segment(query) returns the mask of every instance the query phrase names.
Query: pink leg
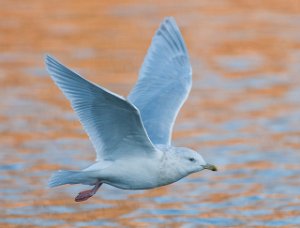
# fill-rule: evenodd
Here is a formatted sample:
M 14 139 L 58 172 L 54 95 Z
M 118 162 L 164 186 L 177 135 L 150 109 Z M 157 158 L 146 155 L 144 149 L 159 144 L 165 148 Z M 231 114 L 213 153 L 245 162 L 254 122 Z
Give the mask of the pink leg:
M 80 192 L 79 193 L 76 197 L 75 200 L 77 202 L 85 201 L 86 200 L 93 196 L 95 194 L 102 184 L 101 182 L 98 182 L 94 187 L 93 189 L 87 190 Z

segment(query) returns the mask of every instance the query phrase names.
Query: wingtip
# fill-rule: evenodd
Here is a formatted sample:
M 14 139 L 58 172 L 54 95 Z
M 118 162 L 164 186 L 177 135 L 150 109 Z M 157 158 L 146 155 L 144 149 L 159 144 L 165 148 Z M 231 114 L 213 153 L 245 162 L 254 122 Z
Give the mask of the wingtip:
M 168 16 L 166 17 L 165 17 L 162 23 L 163 24 L 168 23 L 168 22 L 172 24 L 172 25 L 176 25 L 177 27 L 177 24 L 175 18 L 172 16 Z
M 45 53 L 43 57 L 44 61 L 45 67 L 48 73 L 49 73 L 49 68 L 50 58 L 51 58 L 49 54 L 47 52 L 46 55 Z
M 50 54 L 46 53 L 45 55 L 44 53 L 44 58 L 45 62 L 47 62 L 56 61 L 57 62 L 56 58 L 54 57 Z
M 45 53 L 44 56 L 44 61 L 47 62 L 50 58 L 51 60 L 51 55 L 47 53 Z
M 158 30 L 155 32 L 158 34 L 164 30 L 167 29 L 167 30 L 171 30 L 175 31 L 175 32 L 180 34 L 181 37 L 181 33 L 178 25 L 177 24 L 177 23 L 174 17 L 170 16 L 166 16 L 168 17 L 165 17 L 163 21 L 161 23 Z
M 45 55 L 44 53 L 44 62 L 46 66 L 47 70 L 49 66 L 50 65 L 52 60 L 53 60 L 53 58 L 50 54 L 46 53 Z
M 56 58 L 51 55 L 47 53 L 44 56 L 44 61 L 47 69 L 50 74 L 50 69 L 58 65 L 62 65 Z

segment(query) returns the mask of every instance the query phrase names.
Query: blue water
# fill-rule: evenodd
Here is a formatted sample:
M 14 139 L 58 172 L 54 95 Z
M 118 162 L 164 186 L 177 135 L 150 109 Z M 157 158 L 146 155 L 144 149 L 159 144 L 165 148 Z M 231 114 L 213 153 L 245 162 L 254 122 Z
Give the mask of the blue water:
M 0 227 L 10 226 L 15 227 L 29 226 L 44 227 L 193 227 L 300 226 L 300 165 L 300 82 L 299 17 L 295 5 L 283 7 L 278 3 L 254 1 L 249 5 L 235 4 L 226 1 L 201 1 L 175 2 L 161 1 L 154 5 L 140 2 L 121 4 L 92 1 L 72 3 L 61 1 L 59 8 L 46 2 L 31 0 L 27 3 L 5 3 L 0 10 L 0 27 L 3 37 L 0 41 L 0 161 Z M 67 186 L 51 189 L 47 188 L 47 182 L 53 171 L 61 169 L 79 169 L 87 167 L 96 158 L 92 146 L 65 98 L 48 77 L 43 64 L 43 54 L 50 52 L 90 79 L 122 95 L 126 95 L 134 83 L 142 60 L 154 31 L 164 15 L 174 15 L 182 29 L 190 54 L 194 72 L 192 91 L 177 119 L 174 129 L 174 145 L 194 148 L 208 161 L 218 167 L 218 172 L 203 171 L 183 179 L 174 184 L 157 189 L 141 191 L 125 191 L 104 185 L 94 197 L 83 203 L 74 203 L 74 197 L 88 186 Z

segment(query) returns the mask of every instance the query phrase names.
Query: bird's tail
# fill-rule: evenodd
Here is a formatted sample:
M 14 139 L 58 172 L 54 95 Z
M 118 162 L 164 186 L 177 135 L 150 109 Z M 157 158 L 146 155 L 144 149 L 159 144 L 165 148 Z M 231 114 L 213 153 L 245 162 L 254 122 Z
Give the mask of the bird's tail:
M 81 171 L 63 170 L 59 170 L 53 174 L 48 183 L 49 188 L 50 187 L 54 187 L 67 184 L 83 184 L 92 185 L 97 182 L 97 179 L 90 175 L 90 172 Z

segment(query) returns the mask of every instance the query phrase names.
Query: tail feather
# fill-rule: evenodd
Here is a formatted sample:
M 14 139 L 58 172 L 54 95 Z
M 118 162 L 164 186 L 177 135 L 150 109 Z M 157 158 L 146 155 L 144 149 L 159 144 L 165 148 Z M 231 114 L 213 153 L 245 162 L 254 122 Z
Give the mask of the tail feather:
M 54 187 L 67 184 L 84 184 L 93 185 L 96 181 L 97 180 L 89 175 L 88 176 L 89 172 L 80 171 L 64 170 L 60 170 L 56 172 L 52 174 L 52 176 L 48 183 L 48 186 L 52 188 L 53 187 Z

